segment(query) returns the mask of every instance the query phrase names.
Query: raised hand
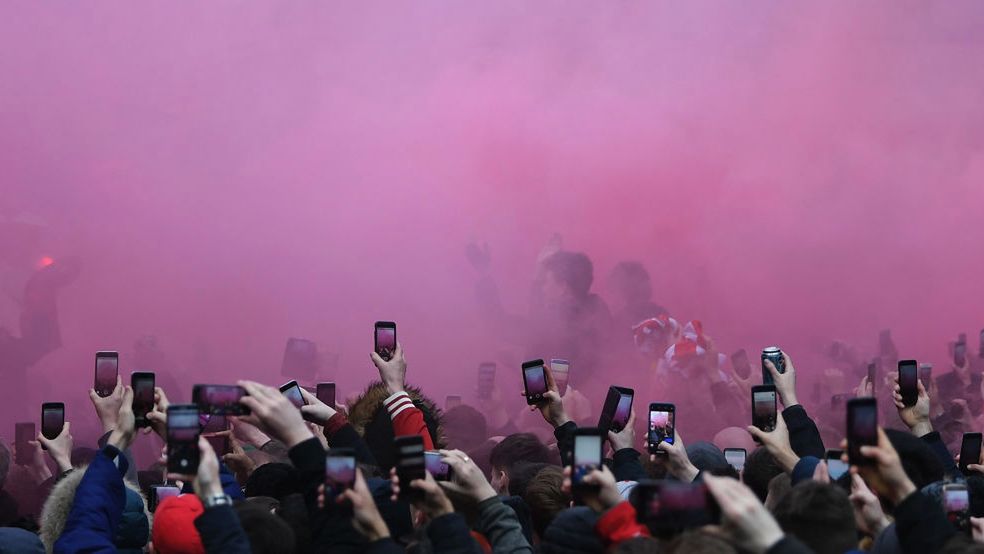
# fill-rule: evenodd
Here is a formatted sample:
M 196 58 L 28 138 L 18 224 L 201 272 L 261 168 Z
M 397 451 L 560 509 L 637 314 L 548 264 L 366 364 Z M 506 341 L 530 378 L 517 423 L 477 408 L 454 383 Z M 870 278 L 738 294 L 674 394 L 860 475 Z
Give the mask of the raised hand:
M 307 404 L 300 408 L 303 417 L 308 421 L 323 426 L 338 412 L 335 409 L 322 402 L 314 395 L 301 387 L 301 393 Z
M 453 481 L 449 482 L 442 482 L 441 485 L 447 489 L 468 497 L 478 503 L 493 497 L 497 496 L 495 489 L 491 486 L 480 468 L 463 452 L 459 450 L 441 450 L 442 461 L 452 467 Z
M 186 482 L 192 482 L 195 492 L 202 500 L 223 494 L 219 473 L 219 461 L 213 448 L 204 436 L 200 436 L 198 443 L 200 458 L 197 474 L 168 474 L 168 479 Z
M 379 512 L 373 497 L 360 470 L 356 468 L 356 475 L 353 487 L 343 492 L 337 499 L 338 503 L 347 502 L 352 506 L 353 514 L 352 522 L 357 531 L 366 536 L 370 543 L 389 537 L 390 533 L 386 524 Z M 319 500 L 323 506 L 324 500 L 324 485 L 321 484 Z
M 611 445 L 613 452 L 628 448 L 633 448 L 636 443 L 636 435 L 634 427 L 636 419 L 636 414 L 634 408 L 631 412 L 630 417 L 626 425 L 619 433 L 612 430 L 608 430 L 608 439 Z
M 690 462 L 682 437 L 676 429 L 674 429 L 674 440 L 672 444 L 664 440 L 657 445 L 657 450 L 666 454 L 666 468 L 668 473 L 677 479 L 682 482 L 691 482 L 696 478 L 699 473 L 699 469 Z M 659 458 L 655 455 L 651 455 L 649 459 L 653 462 L 657 462 Z
M 776 418 L 776 426 L 774 430 L 770 432 L 765 432 L 755 426 L 750 426 L 746 427 L 747 431 L 756 439 L 764 445 L 773 456 L 782 469 L 787 473 L 791 473 L 799 458 L 792 449 L 789 438 L 788 430 L 783 417 L 780 413 Z
M 782 352 L 785 364 L 785 373 L 779 373 L 778 370 L 770 360 L 763 360 L 766 368 L 772 376 L 777 391 L 784 407 L 787 408 L 799 404 L 796 393 L 796 373 L 795 368 L 790 357 L 786 352 Z
M 240 419 L 255 426 L 271 437 L 283 443 L 288 449 L 315 436 L 306 425 L 299 410 L 291 401 L 276 388 L 271 387 L 252 381 L 238 381 L 238 385 L 246 389 L 248 395 L 243 397 L 240 402 L 251 410 L 251 414 L 247 416 L 241 416 Z
M 533 409 L 538 409 L 545 420 L 555 428 L 559 427 L 570 421 L 565 409 L 564 404 L 549 367 L 544 366 L 544 371 L 548 390 L 543 396 L 543 400 L 530 407 Z M 525 392 L 521 393 L 525 398 Z
M 415 479 L 409 483 L 410 488 L 420 492 L 421 494 L 411 496 L 411 501 L 416 508 L 424 513 L 427 518 L 432 520 L 444 515 L 455 512 L 453 506 L 441 487 L 429 472 L 425 472 L 425 479 Z M 395 502 L 401 493 L 400 484 L 396 469 L 392 468 L 390 474 L 392 490 L 392 498 Z
M 54 439 L 47 439 L 40 433 L 37 438 L 37 444 L 41 445 L 48 454 L 55 462 L 61 474 L 72 469 L 71 456 L 74 442 L 70 431 L 71 423 L 66 421 L 60 434 Z
M 898 504 L 910 494 L 916 491 L 916 487 L 904 472 L 897 452 L 891 444 L 881 427 L 878 427 L 878 446 L 860 446 L 861 455 L 872 460 L 873 464 L 861 466 L 851 465 L 851 472 L 859 474 L 875 493 L 894 504 Z M 842 460 L 848 463 L 847 452 L 847 440 L 841 442 L 844 450 Z
M 609 510 L 623 501 L 618 491 L 614 476 L 608 468 L 604 465 L 599 469 L 592 470 L 582 478 L 582 483 L 591 487 L 587 489 L 579 490 L 578 495 L 586 506 L 599 513 Z M 571 478 L 572 468 L 569 466 L 564 468 L 564 479 L 561 490 L 572 495 L 573 484 Z
M 100 397 L 93 388 L 89 390 L 89 396 L 102 426 L 103 434 L 111 431 L 117 426 L 117 419 L 123 399 L 124 388 L 123 387 L 121 377 L 117 374 L 117 382 L 111 394 L 106 397 Z
M 163 389 L 159 387 L 155 387 L 155 395 L 154 393 L 155 403 L 154 408 L 147 414 L 147 418 L 150 423 L 150 427 L 143 428 L 143 432 L 146 434 L 152 430 L 163 439 L 167 441 L 167 409 L 169 406 L 169 401 Z
M 892 375 L 893 395 L 893 399 L 898 410 L 900 418 L 910 429 L 913 434 L 920 437 L 933 431 L 930 417 L 931 399 L 920 379 L 917 379 L 918 395 L 916 404 L 912 406 L 905 406 L 902 400 L 898 378 L 898 373 Z
M 731 478 L 708 475 L 703 480 L 721 508 L 722 516 L 721 531 L 741 548 L 755 554 L 765 553 L 783 538 L 784 534 L 776 521 L 751 490 L 745 485 Z
M 133 391 L 129 385 L 123 388 L 123 395 L 116 418 L 115 428 L 112 431 L 106 443 L 112 445 L 121 451 L 129 447 L 135 437 L 136 432 L 135 425 L 135 418 L 132 407 Z
M 405 390 L 405 380 L 407 364 L 402 346 L 402 344 L 398 342 L 392 358 L 388 361 L 383 359 L 375 352 L 370 352 L 370 357 L 379 372 L 380 378 L 390 394 L 394 394 Z
M 853 473 L 851 477 L 851 492 L 849 497 L 853 508 L 857 525 L 860 530 L 872 536 L 876 536 L 891 523 L 884 513 L 880 502 L 877 497 L 868 487 L 858 473 Z

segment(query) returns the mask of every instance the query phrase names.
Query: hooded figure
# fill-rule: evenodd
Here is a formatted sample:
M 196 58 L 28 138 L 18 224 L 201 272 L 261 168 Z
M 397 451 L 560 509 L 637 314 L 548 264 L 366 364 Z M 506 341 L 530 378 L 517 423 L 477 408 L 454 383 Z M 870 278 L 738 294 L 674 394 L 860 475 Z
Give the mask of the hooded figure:
M 80 468 L 69 473 L 54 486 L 43 507 L 40 522 L 40 536 L 46 550 L 50 554 L 56 542 L 62 533 L 74 502 L 75 493 L 85 473 L 85 468 Z M 139 486 L 129 481 L 124 481 L 126 488 L 126 502 L 120 527 L 116 530 L 114 542 L 119 552 L 142 552 L 149 539 L 151 515 L 148 511 L 145 498 L 141 495 Z

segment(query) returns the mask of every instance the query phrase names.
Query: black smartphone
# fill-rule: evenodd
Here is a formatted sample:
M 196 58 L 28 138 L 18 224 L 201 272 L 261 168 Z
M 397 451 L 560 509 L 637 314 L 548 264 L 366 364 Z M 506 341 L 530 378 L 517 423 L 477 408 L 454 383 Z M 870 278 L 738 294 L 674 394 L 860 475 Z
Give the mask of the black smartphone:
M 961 532 L 970 533 L 969 492 L 966 485 L 962 483 L 950 483 L 943 486 L 942 502 L 947 518 L 954 527 Z
M 599 420 L 598 428 L 606 431 L 611 430 L 617 432 L 622 431 L 625 427 L 630 419 L 634 395 L 634 390 L 630 388 L 615 386 L 610 386 L 608 392 Z
M 776 389 L 774 385 L 758 385 L 752 387 L 751 395 L 752 401 L 753 425 L 766 432 L 770 432 L 775 429 L 777 422 L 777 400 Z
M 462 405 L 462 399 L 460 395 L 449 395 L 446 397 L 445 410 L 447 411 Z
M 118 352 L 108 351 L 100 351 L 96 353 L 95 364 L 94 389 L 98 396 L 103 397 L 107 397 L 111 395 L 116 386 L 118 374 Z
M 279 390 L 283 394 L 299 409 L 307 403 L 302 394 L 299 385 L 294 379 L 281 386 Z
M 417 435 L 395 437 L 394 444 L 397 455 L 396 471 L 399 480 L 400 492 L 400 498 L 420 497 L 420 492 L 410 486 L 411 481 L 418 479 L 426 479 L 426 464 L 423 438 Z
M 135 419 L 136 428 L 149 427 L 150 423 L 146 415 L 153 410 L 154 404 L 155 374 L 152 372 L 133 372 L 131 375 L 131 385 L 133 392 L 133 401 L 132 406 Z
M 650 454 L 662 454 L 663 451 L 658 450 L 658 445 L 664 441 L 670 444 L 674 444 L 675 432 L 675 408 L 674 404 L 668 403 L 650 403 L 649 407 L 648 450 Z
M 962 367 L 966 364 L 967 360 L 966 354 L 967 350 L 967 342 L 965 333 L 961 333 L 958 339 L 954 344 L 953 351 L 953 357 L 954 365 L 958 367 Z
M 922 383 L 924 388 L 927 392 L 930 391 L 932 382 L 932 371 L 933 367 L 931 363 L 920 363 L 918 369 L 918 378 Z
M 354 486 L 356 477 L 356 460 L 353 449 L 347 448 L 333 448 L 328 451 L 325 464 L 325 501 L 327 506 L 329 502 L 334 502 L 337 497 Z
M 731 360 L 732 366 L 737 376 L 743 379 L 747 380 L 751 373 L 752 368 L 747 353 L 744 349 L 739 349 L 731 355 Z
M 573 446 L 573 467 L 571 473 L 571 479 L 572 487 L 576 489 L 587 487 L 583 483 L 583 478 L 592 471 L 601 468 L 602 463 L 604 439 L 608 432 L 599 428 L 579 428 L 575 430 Z
M 451 468 L 447 463 L 443 462 L 441 453 L 437 451 L 425 451 L 425 462 L 426 470 L 438 481 L 451 481 Z
M 876 446 L 878 441 L 877 403 L 874 397 L 853 398 L 847 402 L 847 438 L 849 463 L 853 465 L 866 465 L 871 463 L 870 459 L 863 457 L 860 452 L 860 446 Z
M 42 404 L 41 434 L 47 439 L 52 440 L 58 437 L 61 433 L 63 429 L 65 421 L 65 405 L 61 402 L 47 402 Z
M 867 369 L 867 378 L 868 382 L 871 386 L 873 392 L 877 390 L 878 385 L 877 378 L 877 364 L 872 362 L 868 364 Z
M 16 451 L 15 462 L 16 465 L 25 466 L 31 464 L 31 448 L 28 442 L 36 440 L 36 425 L 32 422 L 15 423 L 15 447 Z
M 491 399 L 495 381 L 496 365 L 494 362 L 484 362 L 479 365 L 478 372 L 478 379 L 477 394 L 478 398 L 485 400 Z
M 374 328 L 374 345 L 375 351 L 382 359 L 387 361 L 391 360 L 394 355 L 397 346 L 396 327 L 395 322 L 385 321 L 376 321 Z
M 902 360 L 898 362 L 898 378 L 902 400 L 905 406 L 914 406 L 918 400 L 918 372 L 916 360 Z
M 719 506 L 703 483 L 684 483 L 669 481 L 641 480 L 630 494 L 630 501 L 635 508 L 637 521 L 647 526 L 654 535 L 660 537 L 670 533 L 677 533 L 682 530 L 696 528 L 720 522 L 721 515 Z
M 527 404 L 532 405 L 539 403 L 543 400 L 543 396 L 548 390 L 546 374 L 543 359 L 537 359 L 522 363 L 522 368 Z
M 287 340 L 282 361 L 281 372 L 282 376 L 298 377 L 308 379 L 313 379 L 318 371 L 317 345 L 313 341 L 306 339 L 292 337 Z
M 180 490 L 177 486 L 171 485 L 152 485 L 148 501 L 148 509 L 151 513 L 155 512 L 157 508 L 164 499 L 171 497 L 175 497 L 180 495 Z
M 195 384 L 192 391 L 192 403 L 196 405 L 202 414 L 232 416 L 249 415 L 250 411 L 248 407 L 240 403 L 241 398 L 248 395 L 246 390 L 240 386 L 232 385 L 217 385 Z
M 972 433 L 964 433 L 962 439 L 960 454 L 959 468 L 964 474 L 968 474 L 967 465 L 980 463 L 982 445 L 982 433 L 978 432 Z
M 840 450 L 828 449 L 825 454 L 825 459 L 827 464 L 828 472 L 831 481 L 835 481 L 847 473 L 849 469 L 849 465 L 841 459 L 844 451 Z
M 201 431 L 198 406 L 192 404 L 172 405 L 167 408 L 167 468 L 168 472 L 184 474 L 197 474 L 200 457 L 198 441 Z
M 316 396 L 318 400 L 334 409 L 336 408 L 336 384 L 333 382 L 323 382 L 317 384 L 316 391 Z
M 725 459 L 729 465 L 731 465 L 737 472 L 741 473 L 744 468 L 747 455 L 747 451 L 743 448 L 725 448 L 724 453 Z
M 563 397 L 566 394 L 569 382 L 570 361 L 563 359 L 551 359 L 550 362 L 551 375 L 558 389 L 558 393 Z

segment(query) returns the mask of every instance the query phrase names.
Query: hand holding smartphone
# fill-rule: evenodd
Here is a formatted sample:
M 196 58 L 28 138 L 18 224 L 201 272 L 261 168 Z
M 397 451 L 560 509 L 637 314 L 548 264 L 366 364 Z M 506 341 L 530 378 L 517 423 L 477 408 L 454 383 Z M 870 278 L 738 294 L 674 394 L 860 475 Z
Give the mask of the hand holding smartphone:
M 828 449 L 825 454 L 825 458 L 828 470 L 828 475 L 832 482 L 839 479 L 849 471 L 849 465 L 841 459 L 843 452 L 842 450 L 838 450 Z
M 298 409 L 307 404 L 306 400 L 304 398 L 297 381 L 291 380 L 280 387 L 280 392 L 286 396 Z
M 982 445 L 982 433 L 977 432 L 973 433 L 963 433 L 962 442 L 960 452 L 959 467 L 960 471 L 966 475 L 970 475 L 971 472 L 968 471 L 968 465 L 975 464 L 980 464 Z
M 969 492 L 966 484 L 960 483 L 950 483 L 943 486 L 943 497 L 942 501 L 944 510 L 948 520 L 956 529 L 964 533 L 970 533 Z
M 353 449 L 346 448 L 333 448 L 328 451 L 325 468 L 325 503 L 335 502 L 340 495 L 354 486 L 356 475 L 356 461 Z
M 967 363 L 967 358 L 966 354 L 967 350 L 967 341 L 965 333 L 961 333 L 958 338 L 958 340 L 954 343 L 953 354 L 953 361 L 955 366 L 963 368 Z
M 902 360 L 898 362 L 898 377 L 901 395 L 903 404 L 908 407 L 916 404 L 918 400 L 918 372 L 916 360 Z
M 395 322 L 387 321 L 377 321 L 374 326 L 374 347 L 375 351 L 383 360 L 387 361 L 391 360 L 395 352 L 397 344 L 396 330 L 396 326 Z
M 196 405 L 201 413 L 216 416 L 238 416 L 251 414 L 249 408 L 239 401 L 248 394 L 244 388 L 234 385 L 216 385 L 194 384 L 192 391 L 192 403 Z
M 607 437 L 607 430 L 587 428 L 575 429 L 573 451 L 573 467 L 571 473 L 571 483 L 574 490 L 592 488 L 583 483 L 583 478 L 593 471 L 601 468 L 603 457 L 603 449 L 604 441 L 603 432 Z
M 148 509 L 152 514 L 163 500 L 170 497 L 175 497 L 180 495 L 180 490 L 177 486 L 171 485 L 152 485 L 148 501 Z
M 565 396 L 567 391 L 569 380 L 569 375 L 570 361 L 563 359 L 551 359 L 550 362 L 551 375 L 561 397 Z
M 96 353 L 95 366 L 94 389 L 98 396 L 103 397 L 107 397 L 111 395 L 116 386 L 118 377 L 118 352 L 110 351 L 101 351 Z
M 447 463 L 443 462 L 441 453 L 437 451 L 425 451 L 425 460 L 426 470 L 438 481 L 451 481 L 452 477 L 452 469 Z
M 752 387 L 752 399 L 753 425 L 765 432 L 771 432 L 776 428 L 777 422 L 777 401 L 775 385 L 758 385 Z
M 63 429 L 65 421 L 65 410 L 64 403 L 58 402 L 48 402 L 42 404 L 42 429 L 41 433 L 47 440 L 54 440 L 60 435 Z
M 152 372 L 133 372 L 131 375 L 131 386 L 133 390 L 133 400 L 132 404 L 135 420 L 135 428 L 149 427 L 150 423 L 146 416 L 154 409 L 155 401 L 154 402 L 155 393 L 155 374 Z
M 631 416 L 632 407 L 634 396 L 634 390 L 626 387 L 610 386 L 608 392 L 605 403 L 599 418 L 598 428 L 606 431 L 609 430 L 619 432 L 623 430 L 627 424 Z
M 296 376 L 311 379 L 316 375 L 318 367 L 317 350 L 317 345 L 312 341 L 306 339 L 296 338 L 289 338 L 287 341 L 282 362 L 281 375 L 288 376 Z
M 527 404 L 531 406 L 543 401 L 543 397 L 548 391 L 548 384 L 546 371 L 542 359 L 528 361 L 523 363 L 522 368 Z
M 170 405 L 167 410 L 167 469 L 169 473 L 190 474 L 196 474 L 200 460 L 200 452 L 198 446 L 198 440 L 201 432 L 199 410 L 196 405 L 191 404 L 187 405 Z
M 657 448 L 662 441 L 673 445 L 675 437 L 675 406 L 670 403 L 650 403 L 649 411 L 648 450 L 650 454 L 662 454 L 665 453 Z
M 418 434 L 409 436 L 402 436 L 394 438 L 394 444 L 397 454 L 396 470 L 399 481 L 400 497 L 407 499 L 420 498 L 421 492 L 411 487 L 411 482 L 417 479 L 426 479 L 426 463 L 423 439 Z
M 744 469 L 747 456 L 747 451 L 743 448 L 724 448 L 724 455 L 727 462 L 730 465 L 740 474 Z
M 477 395 L 479 399 L 486 400 L 491 400 L 495 382 L 496 364 L 493 362 L 483 362 L 478 369 L 478 380 Z

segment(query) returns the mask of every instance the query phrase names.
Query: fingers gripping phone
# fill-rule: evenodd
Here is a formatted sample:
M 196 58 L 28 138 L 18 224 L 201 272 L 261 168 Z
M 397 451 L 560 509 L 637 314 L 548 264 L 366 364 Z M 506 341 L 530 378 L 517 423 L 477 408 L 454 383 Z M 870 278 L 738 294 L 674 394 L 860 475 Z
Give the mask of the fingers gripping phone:
M 99 397 L 107 397 L 111 395 L 116 386 L 118 374 L 118 353 L 111 351 L 101 351 L 96 353 L 95 364 L 94 389 Z
M 196 474 L 200 460 L 198 441 L 201 430 L 199 418 L 199 411 L 196 405 L 189 404 L 187 405 L 170 405 L 167 410 L 167 466 L 168 472 L 185 474 Z
M 964 433 L 962 439 L 960 454 L 959 468 L 965 475 L 969 475 L 967 465 L 980 463 L 982 445 L 982 433 L 976 432 L 974 433 Z
M 841 450 L 828 449 L 825 454 L 825 458 L 827 465 L 829 478 L 834 481 L 838 480 L 849 471 L 849 465 L 841 459 L 843 451 Z
M 292 380 L 281 386 L 279 390 L 283 394 L 299 409 L 307 403 L 302 395 L 301 390 L 297 382 L 297 381 Z
M 397 461 L 396 468 L 399 481 L 400 493 L 400 498 L 412 498 L 421 496 L 419 491 L 411 487 L 411 482 L 417 479 L 426 479 L 426 463 L 423 439 L 418 435 L 395 437 L 394 444 L 397 454 Z
M 332 382 L 323 382 L 317 384 L 316 392 L 316 396 L 318 400 L 336 410 L 336 384 Z
M 745 463 L 747 456 L 747 451 L 743 448 L 725 448 L 724 453 L 725 459 L 729 465 L 731 465 L 737 472 L 741 473 L 744 469 Z
M 902 360 L 898 362 L 898 378 L 902 400 L 904 406 L 914 406 L 918 400 L 918 375 L 917 362 L 914 360 Z
M 599 419 L 598 429 L 609 430 L 619 432 L 623 430 L 631 417 L 631 413 L 634 396 L 634 390 L 629 388 L 616 386 L 610 386 L 606 400 Z
M 192 392 L 192 403 L 196 405 L 201 413 L 216 416 L 234 416 L 249 415 L 251 410 L 239 401 L 248 394 L 244 388 L 234 385 L 216 385 L 194 384 Z
M 547 393 L 548 389 L 546 373 L 542 359 L 528 361 L 523 363 L 522 367 L 527 404 L 534 405 L 543 401 L 543 395 Z
M 962 532 L 969 533 L 970 529 L 969 496 L 969 492 L 966 485 L 962 483 L 950 483 L 943 486 L 943 507 L 948 519 L 955 528 Z
M 328 451 L 325 468 L 325 503 L 333 502 L 345 491 L 350 489 L 354 486 L 356 475 L 356 461 L 353 449 L 345 448 L 333 448 Z
M 491 399 L 495 381 L 496 365 L 494 362 L 483 362 L 478 369 L 478 383 L 477 392 L 478 398 L 485 400 Z
M 675 405 L 668 403 L 650 403 L 649 408 L 648 445 L 648 450 L 650 454 L 661 454 L 664 452 L 658 449 L 658 445 L 664 441 L 670 444 L 674 444 L 675 432 Z
M 30 447 L 29 442 L 36 440 L 36 425 L 32 422 L 21 422 L 15 424 L 15 444 L 16 454 L 15 461 L 16 465 L 25 466 L 31 463 Z
M 860 451 L 861 446 L 876 446 L 878 441 L 877 404 L 875 398 L 870 397 L 850 399 L 847 404 L 847 435 L 849 464 L 854 465 L 870 465 L 871 460 L 863 456 Z
M 42 427 L 41 434 L 47 439 L 52 440 L 58 437 L 61 433 L 63 429 L 65 420 L 65 410 L 64 403 L 58 402 L 48 402 L 42 404 Z
M 388 321 L 376 321 L 374 328 L 374 345 L 375 351 L 383 360 L 387 361 L 391 360 L 395 352 L 397 344 L 396 329 L 396 323 Z
M 131 386 L 133 390 L 133 401 L 132 405 L 135 419 L 135 425 L 137 428 L 150 427 L 150 422 L 147 418 L 147 414 L 153 410 L 155 404 L 154 400 L 155 392 L 155 374 L 152 372 L 133 372 L 131 376 Z
M 551 359 L 550 361 L 551 375 L 558 389 L 558 392 L 562 397 L 566 395 L 569 379 L 569 375 L 570 361 L 563 359 Z
M 575 431 L 573 449 L 573 467 L 571 473 L 571 479 L 572 487 L 576 489 L 589 488 L 583 481 L 584 477 L 594 470 L 601 468 L 602 462 L 604 438 L 603 433 L 607 436 L 607 430 L 587 428 L 580 428 Z
M 752 401 L 753 425 L 765 432 L 770 432 L 775 429 L 777 422 L 777 417 L 776 390 L 774 385 L 758 385 L 752 387 Z
M 441 453 L 437 451 L 425 451 L 425 460 L 426 470 L 438 481 L 449 481 L 452 479 L 451 474 L 451 468 L 447 463 L 443 462 Z

